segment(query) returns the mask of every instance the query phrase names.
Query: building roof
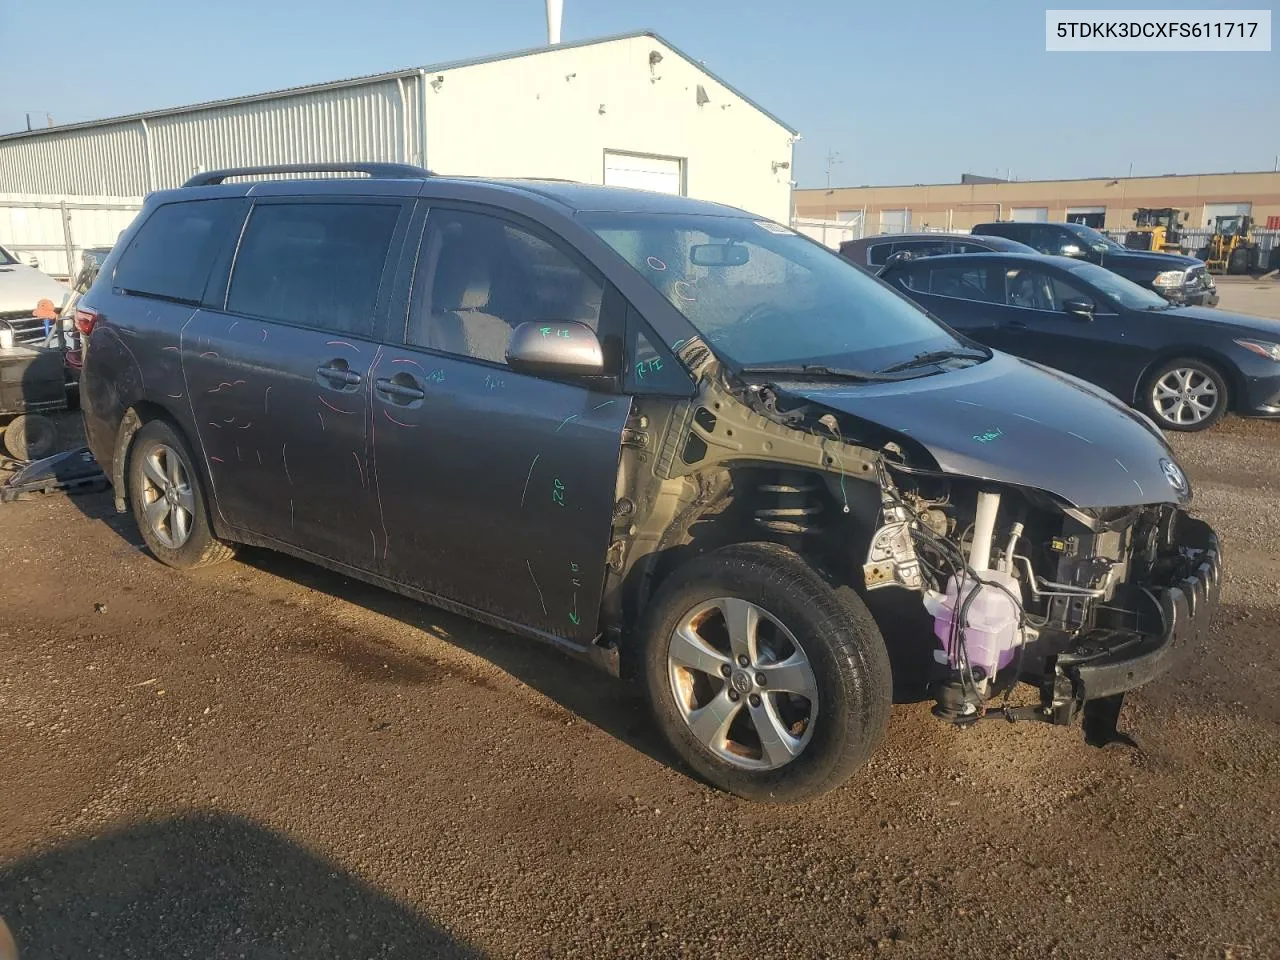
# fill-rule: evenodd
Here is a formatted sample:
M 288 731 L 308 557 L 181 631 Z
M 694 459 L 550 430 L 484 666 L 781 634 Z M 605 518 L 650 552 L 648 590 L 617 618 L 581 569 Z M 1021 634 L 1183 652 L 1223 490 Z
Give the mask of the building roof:
M 960 181 L 924 183 L 875 184 L 818 186 L 797 188 L 798 192 L 827 194 L 847 190 L 874 190 L 969 186 L 1015 186 L 1033 184 L 1062 183 L 1077 183 L 1095 181 L 1121 182 L 1129 181 L 1177 179 L 1224 176 L 1267 175 L 1277 174 L 1277 171 L 1257 170 L 1236 171 L 1232 170 L 1188 173 L 1168 173 L 1156 175 L 1114 176 L 1103 175 L 1086 177 L 1007 180 L 1003 179 L 967 180 L 963 177 L 975 175 L 964 174 Z
M 713 72 L 700 62 L 655 32 L 649 30 L 626 33 L 530 48 L 485 56 L 414 67 L 338 80 L 291 87 L 265 92 L 86 121 L 58 125 L 0 135 L 0 142 L 24 138 L 45 136 L 69 131 L 150 119 L 202 110 L 384 81 L 401 77 L 417 75 L 419 71 L 434 73 L 557 51 L 645 37 L 659 42 L 795 136 L 798 131 Z

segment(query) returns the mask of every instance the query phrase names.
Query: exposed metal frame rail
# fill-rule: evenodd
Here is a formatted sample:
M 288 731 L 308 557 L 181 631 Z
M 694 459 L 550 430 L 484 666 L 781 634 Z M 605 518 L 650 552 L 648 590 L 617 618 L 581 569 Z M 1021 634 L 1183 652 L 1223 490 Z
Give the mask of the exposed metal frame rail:
M 323 173 L 361 173 L 373 179 L 424 179 L 433 175 L 425 168 L 411 164 L 370 162 L 337 162 L 333 163 L 311 163 L 229 168 L 200 173 L 193 176 L 184 183 L 183 187 L 191 187 L 221 184 L 230 177 Z

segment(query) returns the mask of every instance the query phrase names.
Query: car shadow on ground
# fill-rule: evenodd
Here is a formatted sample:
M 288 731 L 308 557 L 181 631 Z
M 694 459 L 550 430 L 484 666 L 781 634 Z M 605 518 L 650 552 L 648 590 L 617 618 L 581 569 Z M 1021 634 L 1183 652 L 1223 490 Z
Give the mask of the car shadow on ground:
M 268 574 L 326 594 L 432 634 L 461 649 L 487 661 L 589 723 L 661 763 L 679 767 L 678 760 L 658 734 L 637 684 L 613 679 L 595 667 L 535 641 L 474 622 L 466 618 L 268 549 L 241 547 L 237 560 Z M 872 612 L 884 633 L 893 670 L 895 703 L 914 703 L 928 698 L 926 687 L 934 643 L 931 625 L 915 594 L 897 590 L 876 592 L 868 599 Z M 71 498 L 87 518 L 106 525 L 134 549 L 140 549 L 141 537 L 130 515 L 115 513 L 110 492 Z M 347 644 L 371 644 L 369 639 L 347 635 Z M 348 651 L 347 655 L 368 658 L 366 653 Z
M 239 817 L 211 811 L 132 826 L 22 859 L 0 870 L 0 907 L 17 943 L 20 960 L 73 957 L 311 957 L 315 958 L 430 957 L 478 960 L 483 954 L 369 884 L 281 834 Z
M 240 560 L 260 570 L 338 598 L 435 634 L 456 646 L 491 663 L 573 713 L 662 763 L 673 763 L 674 755 L 656 733 L 638 684 L 612 679 L 595 667 L 538 642 L 489 627 L 374 586 L 368 585 L 294 558 L 267 550 L 244 548 L 237 554 Z M 871 597 L 871 606 L 891 652 L 895 703 L 913 703 L 927 698 L 927 672 L 934 659 L 931 624 L 915 594 Z

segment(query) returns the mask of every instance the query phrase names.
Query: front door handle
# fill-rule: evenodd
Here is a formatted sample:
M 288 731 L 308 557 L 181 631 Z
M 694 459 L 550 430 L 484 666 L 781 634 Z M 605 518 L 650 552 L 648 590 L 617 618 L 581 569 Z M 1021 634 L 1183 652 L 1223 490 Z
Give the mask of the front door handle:
M 350 369 L 346 361 L 341 359 L 335 359 L 318 367 L 316 371 L 317 377 L 333 386 L 343 387 L 357 386 L 362 382 L 361 374 Z
M 1010 320 L 1005 325 L 1006 329 L 1019 330 L 1024 330 L 1029 329 L 1027 323 L 1017 320 Z
M 394 403 L 405 405 L 425 398 L 425 392 L 419 383 L 410 375 L 403 373 L 398 373 L 390 378 L 379 378 L 375 380 L 375 386 L 379 394 Z

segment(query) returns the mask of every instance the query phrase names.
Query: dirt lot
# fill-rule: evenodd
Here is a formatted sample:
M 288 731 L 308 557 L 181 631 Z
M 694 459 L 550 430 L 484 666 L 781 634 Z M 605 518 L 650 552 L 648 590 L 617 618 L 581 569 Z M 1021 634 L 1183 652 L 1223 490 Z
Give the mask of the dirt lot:
M 0 912 L 14 929 L 24 957 L 857 957 L 1280 957 L 1280 669 L 1274 652 L 1280 619 L 1280 425 L 1230 420 L 1211 434 L 1176 441 L 1196 484 L 1198 509 L 1225 535 L 1228 578 L 1214 631 L 1182 669 L 1128 699 L 1121 724 L 1140 746 L 1087 747 L 1078 731 L 992 722 L 966 733 L 937 723 L 923 702 L 896 705 L 888 740 L 871 766 L 838 793 L 805 808 L 763 808 L 716 793 L 677 771 L 630 691 L 553 652 L 263 551 L 192 577 L 163 568 L 138 549 L 138 531 L 100 495 L 0 505 L 0 785 Z

